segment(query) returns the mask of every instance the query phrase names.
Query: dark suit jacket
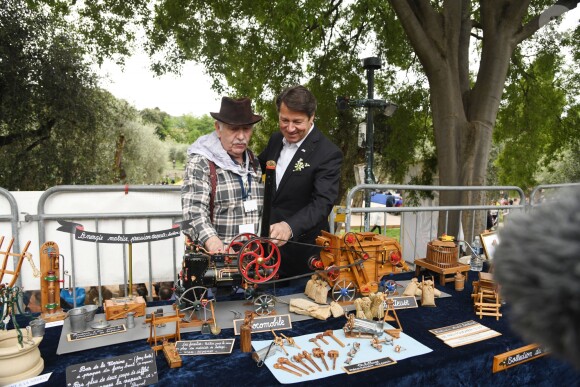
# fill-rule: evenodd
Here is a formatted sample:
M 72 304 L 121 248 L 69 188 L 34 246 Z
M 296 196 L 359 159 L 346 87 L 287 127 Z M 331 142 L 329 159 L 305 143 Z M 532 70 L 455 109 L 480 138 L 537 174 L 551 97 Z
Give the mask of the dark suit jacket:
M 270 225 L 284 220 L 292 227 L 293 234 L 292 241 L 311 244 L 315 244 L 315 240 L 322 230 L 329 230 L 328 217 L 338 197 L 342 152 L 314 126 L 312 131 L 306 138 L 291 161 L 273 197 L 270 221 Z M 289 242 L 281 248 L 282 260 L 280 272 L 282 276 L 287 276 L 308 273 L 307 261 L 310 256 L 318 253 L 318 248 L 300 245 Z M 271 160 L 277 161 L 283 146 L 281 131 L 272 135 L 266 148 L 258 157 L 264 169 L 266 161 Z M 309 166 L 295 172 L 295 166 L 300 159 Z

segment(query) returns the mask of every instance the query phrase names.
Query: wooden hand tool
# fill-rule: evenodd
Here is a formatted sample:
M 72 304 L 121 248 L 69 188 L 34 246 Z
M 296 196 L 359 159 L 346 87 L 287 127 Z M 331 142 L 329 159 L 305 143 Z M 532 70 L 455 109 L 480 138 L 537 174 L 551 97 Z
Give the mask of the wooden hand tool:
M 333 370 L 335 370 L 336 362 L 337 359 L 339 355 L 339 352 L 336 350 L 330 350 L 327 355 L 329 358 L 333 359 Z
M 300 363 L 302 365 L 311 372 L 314 373 L 315 371 L 309 367 L 306 363 L 303 362 L 304 356 L 300 353 L 298 354 L 293 356 L 292 359 L 296 362 Z
M 305 375 L 309 375 L 309 372 L 306 371 L 294 364 L 290 362 L 290 360 L 286 358 L 282 357 L 281 357 L 279 358 L 278 359 L 278 363 L 292 367 L 297 370 L 305 374 Z
M 313 338 L 309 339 L 309 341 L 314 343 L 314 344 L 320 348 L 321 348 L 319 344 L 317 342 L 317 338 Z
M 301 376 L 303 375 L 299 373 L 290 369 L 285 367 L 282 365 L 278 363 L 275 363 L 274 366 L 275 369 L 280 369 L 293 374 L 297 376 Z
M 326 330 L 323 335 L 326 336 L 328 336 L 335 340 L 341 347 L 345 347 L 345 344 L 337 338 L 334 334 L 332 330 Z
M 312 350 L 314 356 L 318 358 L 321 358 L 324 365 L 327 371 L 329 371 L 329 368 L 324 358 L 325 354 L 323 350 L 320 348 L 314 348 L 313 351 Z
M 287 356 L 289 355 L 284 346 L 284 342 L 282 338 L 276 335 L 276 334 L 273 329 L 272 332 L 273 336 L 274 334 L 274 340 L 273 340 L 276 345 L 280 346 L 286 355 Z
M 302 353 L 303 357 L 310 361 L 316 369 L 320 372 L 322 372 L 321 368 L 320 368 L 312 358 L 308 352 L 304 350 Z
M 373 342 L 372 341 L 371 346 L 377 350 L 377 351 L 382 352 L 382 345 L 378 343 Z
M 324 335 L 322 334 L 318 334 L 316 337 L 317 340 L 320 340 L 327 345 L 330 344 L 324 339 Z
M 300 350 L 302 349 L 296 344 L 296 343 L 294 339 L 290 337 L 288 337 L 281 333 L 281 335 L 286 341 L 288 345 L 295 347 Z

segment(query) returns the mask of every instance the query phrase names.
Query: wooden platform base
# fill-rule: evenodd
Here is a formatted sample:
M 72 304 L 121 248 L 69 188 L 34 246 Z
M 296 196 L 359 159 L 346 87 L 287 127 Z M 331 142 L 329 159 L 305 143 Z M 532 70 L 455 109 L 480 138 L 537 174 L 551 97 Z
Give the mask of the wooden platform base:
M 423 268 L 439 274 L 439 279 L 440 285 L 444 286 L 446 283 L 455 281 L 454 276 L 457 272 L 465 273 L 470 270 L 470 266 L 457 262 L 455 266 L 443 267 L 438 266 L 434 264 L 427 262 L 425 258 L 415 259 L 415 266 L 416 264 L 415 275 L 418 277 L 420 274 L 421 268 Z M 447 276 L 452 275 L 449 277 Z
M 61 321 L 65 319 L 67 315 L 67 313 L 66 313 L 61 310 L 53 313 L 42 313 L 39 317 L 48 323 L 49 322 Z

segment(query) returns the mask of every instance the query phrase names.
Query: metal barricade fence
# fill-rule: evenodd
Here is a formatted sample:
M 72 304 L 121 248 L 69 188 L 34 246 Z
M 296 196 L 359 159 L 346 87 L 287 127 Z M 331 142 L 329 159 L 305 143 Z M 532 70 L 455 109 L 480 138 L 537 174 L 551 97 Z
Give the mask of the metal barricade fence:
M 555 191 L 559 191 L 563 189 L 580 186 L 580 183 L 569 183 L 565 184 L 553 184 L 539 185 L 533 188 L 530 194 L 529 200 L 529 204 L 532 208 L 536 206 L 541 205 L 545 200 L 549 200 L 550 194 Z M 544 191 L 548 191 L 548 198 L 544 195 Z
M 18 229 L 18 221 L 19 217 L 18 206 L 16 201 L 12 194 L 8 191 L 0 187 L 0 195 L 4 197 L 7 201 L 10 208 L 10 213 L 6 214 L 0 214 L 0 222 L 11 222 L 11 228 L 12 236 L 5 235 L 5 241 L 7 242 L 11 237 L 14 238 L 14 243 L 12 249 L 13 252 L 20 252 L 20 247 Z M 18 278 L 16 284 L 17 286 L 21 287 L 21 278 Z M 14 266 L 16 266 L 17 262 L 17 258 L 15 257 L 13 258 Z
M 151 232 L 151 220 L 167 220 L 170 225 L 183 218 L 181 210 L 173 211 L 122 211 L 107 213 L 90 213 L 79 211 L 52 213 L 47 209 L 48 203 L 59 195 L 70 194 L 77 196 L 87 193 L 93 194 L 98 193 L 123 193 L 127 195 L 133 195 L 137 193 L 150 194 L 164 194 L 170 197 L 172 202 L 177 203 L 177 207 L 180 208 L 180 186 L 149 185 L 137 186 L 116 186 L 112 185 L 102 186 L 58 186 L 50 188 L 42 194 L 38 203 L 38 215 L 26 215 L 26 221 L 38 221 L 39 246 L 46 242 L 47 223 L 51 222 L 56 225 L 55 221 L 62 220 L 77 222 L 94 222 L 96 232 L 111 233 L 111 230 L 100 230 L 98 226 L 105 221 L 115 221 L 121 223 L 121 234 L 126 234 L 128 221 L 146 222 L 146 230 L 139 229 L 139 233 Z M 75 241 L 74 234 L 70 234 L 70 278 L 74 301 L 76 305 L 76 279 L 78 274 L 75 267 L 75 263 L 78 259 L 75 254 L 75 243 L 88 243 Z M 99 300 L 100 305 L 102 301 L 102 253 L 101 243 L 93 243 L 96 251 L 96 264 Z M 182 251 L 177 249 L 176 243 L 181 243 L 181 240 L 172 239 L 172 264 L 173 280 L 176 281 L 177 270 L 181 264 Z M 152 264 L 153 258 L 151 242 L 146 242 L 147 246 L 147 255 L 148 289 L 152 289 L 153 281 L 153 269 Z M 123 267 L 123 283 L 128 284 L 127 251 L 126 244 L 116 244 L 122 247 Z M 125 297 L 128 289 L 125 285 Z M 159 204 L 160 199 L 153 200 Z
M 331 213 L 330 218 L 331 233 L 335 233 L 334 222 L 337 215 L 345 214 L 345 228 L 347 232 L 352 228 L 353 214 L 361 214 L 365 216 L 379 213 L 385 216 L 383 223 L 386 231 L 389 216 L 397 216 L 392 213 L 400 213 L 401 217 L 399 234 L 400 240 L 406 260 L 410 258 L 419 258 L 417 248 L 418 242 L 426 246 L 427 242 L 437 237 L 437 231 L 438 217 L 441 212 L 445 219 L 445 231 L 447 233 L 449 213 L 453 211 L 459 211 L 460 220 L 463 211 L 473 211 L 472 224 L 463 226 L 463 230 L 470 230 L 469 235 L 475 235 L 475 212 L 481 211 L 497 210 L 520 211 L 525 210 L 526 197 L 522 189 L 515 186 L 429 186 L 407 185 L 360 184 L 348 191 L 345 207 L 340 207 Z M 357 193 L 365 193 L 365 191 L 400 191 L 404 192 L 415 191 L 433 192 L 436 196 L 443 191 L 466 191 L 495 192 L 501 193 L 512 192 L 519 197 L 518 203 L 513 205 L 465 205 L 443 206 L 438 205 L 390 207 L 353 207 L 353 202 Z M 428 229 L 427 233 L 423 232 L 422 239 L 418 236 L 420 223 Z M 361 229 L 369 231 L 369 222 L 365 220 L 364 225 L 361 221 Z M 407 252 L 410 247 L 413 251 L 412 256 Z M 460 234 L 454 237 L 462 237 Z M 422 215 L 428 214 L 427 218 Z M 412 239 L 410 242 L 405 239 Z M 419 221 L 418 217 L 422 217 Z
M 346 231 L 350 231 L 355 220 L 354 215 L 379 214 L 383 215 L 383 226 L 387 225 L 389 217 L 400 215 L 400 241 L 407 260 L 420 257 L 417 248 L 436 237 L 438 217 L 445 216 L 445 231 L 450 211 L 459 211 L 460 218 L 463 211 L 476 211 L 503 210 L 523 211 L 527 208 L 525 195 L 518 186 L 426 186 L 404 185 L 362 184 L 354 187 L 348 192 L 345 207 L 340 207 L 330 214 L 330 231 L 334 233 L 334 220 L 343 215 Z M 131 226 L 142 232 L 151 232 L 153 222 L 166 222 L 171 224 L 182 219 L 179 186 L 119 186 L 59 186 L 53 187 L 44 192 L 38 201 L 36 216 L 28 214 L 23 218 L 27 222 L 38 222 L 38 247 L 46 241 L 51 229 L 53 235 L 58 225 L 56 221 L 88 222 L 94 225 L 94 231 L 108 233 L 113 224 L 119 224 L 123 235 Z M 518 197 L 519 203 L 511 205 L 442 206 L 430 203 L 413 207 L 404 204 L 400 207 L 356 207 L 352 205 L 355 195 L 369 190 L 374 191 L 402 190 L 404 199 L 409 191 L 429 191 L 437 195 L 443 191 L 481 191 L 489 193 L 500 192 L 509 192 Z M 98 201 L 105 200 L 100 197 L 112 193 L 116 195 L 123 194 L 163 195 L 149 211 L 142 211 L 143 206 L 133 209 L 123 209 L 113 212 L 94 211 L 86 212 L 72 203 L 64 210 L 54 211 L 51 204 L 61 195 L 72 195 L 75 199 L 86 193 L 100 195 Z M 13 236 L 15 240 L 14 249 L 19 251 L 19 215 L 17 203 L 9 192 L 0 187 L 0 195 L 6 198 L 10 206 L 10 214 L 0 214 L 0 222 L 10 222 Z M 83 269 L 88 270 L 95 268 L 100 303 L 102 303 L 101 287 L 103 282 L 102 270 L 103 264 L 103 249 L 108 249 L 100 243 L 94 243 L 94 261 L 84 256 Z M 70 265 L 70 284 L 73 291 L 76 287 L 78 274 L 76 265 L 79 261 L 74 248 L 85 242 L 75 241 L 74 234 L 70 234 L 67 254 Z M 175 282 L 183 254 L 182 239 L 171 239 L 171 275 Z M 147 242 L 147 266 L 138 269 L 147 271 L 147 284 L 152 290 L 154 269 L 153 262 L 152 242 Z M 123 257 L 123 283 L 128 283 L 127 249 L 125 244 L 117 244 L 112 255 Z M 535 187 L 530 196 L 533 199 L 541 189 L 557 189 L 580 185 L 580 182 L 571 184 L 547 185 Z M 163 199 L 170 201 L 173 206 L 171 210 L 160 210 L 157 205 Z M 463 229 L 470 230 L 473 236 L 475 226 L 474 222 Z M 419 235 L 421 223 L 429 232 Z M 58 233 L 57 237 L 60 241 L 66 235 Z M 530 207 L 538 204 L 531 200 Z M 368 232 L 368 222 L 364 227 Z M 104 263 L 109 266 L 110 261 Z

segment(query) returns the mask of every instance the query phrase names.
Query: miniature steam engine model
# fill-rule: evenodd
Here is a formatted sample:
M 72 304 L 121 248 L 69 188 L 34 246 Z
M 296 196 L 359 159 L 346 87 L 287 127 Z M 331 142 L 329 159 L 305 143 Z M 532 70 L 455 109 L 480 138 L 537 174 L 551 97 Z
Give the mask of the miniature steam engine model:
M 215 254 L 210 254 L 197 241 L 186 240 L 186 247 L 178 282 L 175 291 L 179 298 L 181 310 L 185 312 L 189 310 L 197 312 L 204 312 L 204 301 L 208 296 L 207 288 L 228 289 L 234 291 L 241 287 L 245 290 L 244 294 L 246 299 L 254 298 L 256 285 L 275 278 L 281 262 L 279 249 L 273 242 L 252 234 L 239 234 L 231 241 L 225 253 Z M 255 303 L 258 314 L 263 314 L 272 310 L 264 310 L 264 299 L 257 298 Z
M 326 272 L 323 276 L 332 288 L 332 298 L 336 301 L 352 300 L 357 292 L 365 296 L 378 291 L 384 276 L 394 273 L 409 271 L 409 267 L 402 258 L 401 247 L 396 239 L 368 232 L 358 233 L 347 233 L 343 236 L 339 236 L 323 231 L 322 235 L 317 238 L 316 244 L 322 248 L 320 254 L 311 258 L 309 262 L 311 268 L 315 270 L 325 270 Z

